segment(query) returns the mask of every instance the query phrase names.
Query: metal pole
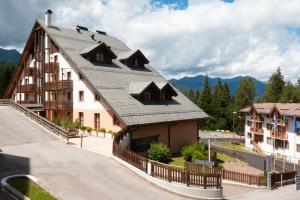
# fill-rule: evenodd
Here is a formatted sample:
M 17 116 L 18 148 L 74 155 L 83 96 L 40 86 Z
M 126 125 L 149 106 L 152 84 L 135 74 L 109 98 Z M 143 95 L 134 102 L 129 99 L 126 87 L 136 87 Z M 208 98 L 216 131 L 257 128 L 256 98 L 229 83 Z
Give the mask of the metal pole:
M 81 132 L 81 139 L 80 146 L 82 149 L 83 139 L 83 134 Z
M 208 139 L 208 157 L 209 161 L 211 161 L 211 157 L 210 146 L 210 139 Z

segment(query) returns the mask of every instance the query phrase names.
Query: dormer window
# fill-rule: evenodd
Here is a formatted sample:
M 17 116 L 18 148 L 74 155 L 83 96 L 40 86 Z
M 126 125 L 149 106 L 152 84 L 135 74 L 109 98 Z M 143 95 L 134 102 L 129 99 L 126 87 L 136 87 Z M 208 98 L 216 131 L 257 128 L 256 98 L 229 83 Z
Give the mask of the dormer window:
M 138 59 L 136 58 L 134 58 L 133 61 L 133 65 L 134 67 L 138 67 L 139 65 Z
M 147 101 L 151 101 L 151 92 L 149 91 L 145 91 L 145 99 L 146 103 Z
M 165 100 L 165 92 L 161 92 L 160 97 L 161 100 Z
M 114 53 L 110 48 L 110 47 L 105 44 L 106 43 L 101 42 L 90 47 L 85 48 L 81 51 L 81 55 L 92 63 L 96 65 L 99 64 L 111 64 L 113 59 L 117 58 L 117 57 Z

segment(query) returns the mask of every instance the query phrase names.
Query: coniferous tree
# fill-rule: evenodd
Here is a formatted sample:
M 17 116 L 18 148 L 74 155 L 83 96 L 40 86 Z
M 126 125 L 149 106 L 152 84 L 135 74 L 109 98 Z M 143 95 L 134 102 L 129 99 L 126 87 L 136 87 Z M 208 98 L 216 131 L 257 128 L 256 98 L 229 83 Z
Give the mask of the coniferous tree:
M 269 102 L 276 103 L 280 101 L 280 99 L 285 83 L 284 78 L 279 67 L 278 67 L 277 71 L 271 75 L 271 76 L 267 84 L 264 94 L 264 100 L 265 102 Z
M 285 85 L 282 91 L 280 99 L 280 102 L 285 103 L 299 103 L 300 101 L 300 90 L 298 90 L 297 85 L 293 85 L 289 80 Z
M 193 89 L 189 88 L 191 89 L 188 89 L 187 93 L 186 91 L 186 96 L 192 101 L 195 103 L 197 98 L 196 94 Z
M 10 59 L 7 63 L 0 62 L 0 98 L 3 98 L 3 96 L 6 90 L 12 76 L 15 68 L 13 63 Z
M 209 83 L 208 77 L 206 74 L 204 85 L 200 93 L 199 94 L 197 101 L 197 105 L 205 112 L 208 114 L 210 114 L 212 113 L 211 109 L 212 97 L 211 91 Z

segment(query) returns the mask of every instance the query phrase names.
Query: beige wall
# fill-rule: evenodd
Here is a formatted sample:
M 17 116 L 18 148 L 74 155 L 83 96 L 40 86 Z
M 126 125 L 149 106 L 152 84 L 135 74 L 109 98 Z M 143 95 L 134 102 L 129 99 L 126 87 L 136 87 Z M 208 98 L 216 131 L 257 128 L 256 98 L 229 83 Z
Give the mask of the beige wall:
M 110 111 L 103 109 L 99 110 L 81 109 L 74 109 L 73 112 L 73 120 L 79 119 L 79 112 L 83 112 L 84 114 L 84 125 L 87 126 L 94 128 L 94 114 L 96 113 L 100 113 L 100 127 L 106 129 L 106 131 L 112 130 L 112 131 L 116 132 L 120 131 L 123 127 L 123 126 L 120 121 L 119 127 L 118 125 L 113 125 L 113 115 Z
M 132 131 L 132 139 L 136 139 L 146 137 L 159 135 L 159 143 L 162 143 L 168 145 L 168 126 L 170 126 L 170 148 L 174 153 L 179 152 L 182 147 L 188 144 L 190 144 L 196 142 L 198 138 L 198 128 L 197 124 L 198 122 L 194 120 L 190 120 L 192 121 L 178 122 L 173 125 L 168 125 L 168 124 L 139 127 L 136 131 Z

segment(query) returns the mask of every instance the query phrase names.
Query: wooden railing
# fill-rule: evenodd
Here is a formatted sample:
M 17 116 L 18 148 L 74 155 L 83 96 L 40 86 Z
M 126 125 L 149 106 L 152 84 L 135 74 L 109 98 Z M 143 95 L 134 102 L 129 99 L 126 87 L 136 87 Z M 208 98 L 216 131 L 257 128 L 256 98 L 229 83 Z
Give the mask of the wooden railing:
M 45 74 L 46 73 L 58 71 L 59 67 L 59 63 L 51 62 L 50 63 L 46 63 L 44 67 Z
M 33 92 L 35 89 L 35 85 L 33 84 L 26 84 L 24 85 L 16 86 L 17 90 L 17 92 L 23 92 L 21 93 L 26 92 Z
M 271 136 L 276 138 L 277 139 L 283 140 L 287 140 L 288 138 L 286 133 L 285 132 L 281 132 L 273 131 L 271 132 Z
M 264 131 L 263 129 L 257 128 L 250 128 L 250 131 L 256 134 L 258 134 L 263 135 Z
M 264 155 L 264 153 L 260 146 L 257 144 L 255 140 L 251 140 L 251 142 L 250 142 L 254 147 L 256 152 L 260 155 Z
M 37 69 L 35 68 L 28 67 L 24 68 L 24 75 L 27 76 L 32 76 L 36 73 Z
M 59 109 L 57 110 L 66 109 L 72 109 L 73 107 L 73 101 L 45 101 L 44 105 L 45 109 Z
M 73 87 L 73 80 L 58 80 L 60 81 L 45 82 L 45 90 L 57 90 L 68 89 L 72 89 Z
M 185 165 L 186 169 L 193 172 L 204 173 L 218 174 L 222 176 L 222 179 L 224 179 L 238 182 L 250 185 L 255 185 L 259 186 L 266 185 L 266 178 L 265 176 L 261 176 L 250 174 L 237 172 L 228 170 L 221 168 L 217 168 L 200 165 L 194 163 L 188 162 L 186 162 Z
M 11 102 L 10 99 L 0 99 L 0 106 L 10 106 Z
M 0 105 L 9 105 L 13 108 L 22 113 L 29 118 L 42 126 L 55 134 L 59 136 L 61 136 L 67 139 L 68 139 L 68 131 L 58 126 L 50 121 L 39 115 L 35 113 L 15 102 L 10 100 L 1 100 L 0 98 Z
M 129 150 L 122 147 L 119 143 L 121 139 L 124 135 L 125 130 L 116 135 L 114 139 L 113 146 L 113 155 L 118 157 L 123 160 L 129 163 L 153 177 L 165 180 L 169 182 L 180 183 L 190 187 L 214 188 L 221 189 L 221 174 L 204 173 L 196 172 L 188 170 L 185 168 L 178 167 L 176 166 L 172 166 L 154 161 L 146 158 L 139 154 L 133 152 Z

